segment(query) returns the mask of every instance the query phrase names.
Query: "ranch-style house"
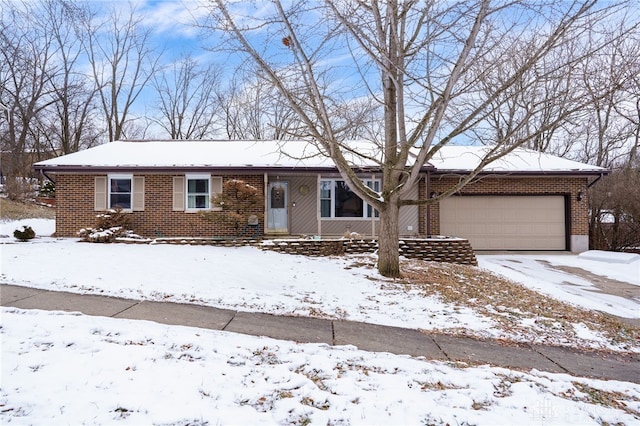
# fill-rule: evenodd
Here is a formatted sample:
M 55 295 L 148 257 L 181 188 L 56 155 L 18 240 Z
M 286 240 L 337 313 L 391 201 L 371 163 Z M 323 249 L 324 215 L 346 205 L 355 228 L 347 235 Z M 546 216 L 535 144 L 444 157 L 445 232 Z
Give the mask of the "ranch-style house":
M 212 208 L 211 199 L 229 179 L 239 179 L 259 189 L 264 195 L 265 204 L 254 213 L 263 219 L 255 227 L 261 237 L 296 236 L 337 237 L 351 231 L 365 237 L 376 237 L 379 226 L 378 214 L 346 186 L 330 159 L 317 153 L 313 145 L 305 142 L 259 141 L 116 141 L 75 153 L 36 163 L 34 168 L 56 183 L 56 236 L 75 237 L 79 229 L 92 226 L 97 212 L 119 206 L 132 216 L 134 232 L 147 237 L 229 237 L 233 231 L 216 222 L 207 221 L 198 213 Z M 580 252 L 588 249 L 588 217 L 587 188 L 606 173 L 605 169 L 530 150 L 518 149 L 485 167 L 478 177 L 455 195 L 425 206 L 402 207 L 399 226 L 401 237 L 454 236 L 468 239 L 475 250 L 552 250 Z M 446 146 L 423 169 L 423 177 L 413 191 L 416 199 L 426 199 L 442 192 L 474 168 L 485 147 L 475 146 Z M 360 177 L 374 189 L 379 188 L 381 175 L 373 163 L 356 163 Z

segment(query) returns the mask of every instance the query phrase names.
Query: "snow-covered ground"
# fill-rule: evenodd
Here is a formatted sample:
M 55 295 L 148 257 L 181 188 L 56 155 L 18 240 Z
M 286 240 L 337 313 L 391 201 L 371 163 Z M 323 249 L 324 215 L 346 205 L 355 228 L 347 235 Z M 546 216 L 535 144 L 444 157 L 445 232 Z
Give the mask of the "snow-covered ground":
M 393 326 L 441 330 L 463 328 L 487 337 L 504 337 L 494 326 L 493 320 L 465 307 L 445 303 L 438 297 L 421 295 L 418 290 L 387 282 L 381 287 L 375 268 L 364 266 L 358 257 L 319 258 L 285 255 L 251 247 L 231 248 L 199 246 L 101 244 L 80 243 L 75 239 L 56 239 L 44 237 L 53 233 L 53 221 L 42 220 L 0 224 L 0 235 L 10 235 L 18 225 L 31 225 L 41 237 L 26 243 L 18 243 L 11 237 L 0 238 L 3 255 L 0 282 L 48 289 L 85 293 L 95 293 L 135 299 L 160 300 L 199 304 L 239 310 L 296 315 L 318 315 Z M 640 263 L 616 264 L 581 259 L 572 255 L 526 256 L 503 255 L 499 256 L 478 256 L 481 266 L 507 276 L 532 288 L 578 306 L 605 311 L 623 317 L 640 318 L 640 301 L 593 292 L 593 285 L 563 272 L 551 270 L 550 264 L 575 265 L 623 280 L 630 285 L 640 286 L 640 279 L 634 271 Z M 536 261 L 541 258 L 549 263 Z
M 638 290 L 633 293 L 640 295 L 640 255 L 619 253 L 609 253 L 605 255 L 579 256 L 566 254 L 556 255 L 535 254 L 477 255 L 479 266 L 507 277 L 532 289 L 560 300 L 564 300 L 585 308 L 609 313 L 617 316 L 636 319 L 640 318 L 640 296 L 628 298 L 606 293 L 600 290 L 594 282 L 567 271 L 559 270 L 558 267 L 575 268 L 618 281 L 623 285 L 635 286 Z M 617 262 L 620 258 L 632 261 L 623 263 Z
M 293 343 L 185 327 L 168 326 L 145 322 L 3 308 L 2 315 L 2 379 L 0 393 L 0 421 L 15 424 L 108 424 L 252 424 L 256 423 L 375 424 L 631 424 L 640 421 L 640 385 L 623 382 L 606 382 L 532 371 L 527 374 L 498 368 L 462 366 L 386 354 L 366 353 L 353 348 Z M 53 231 L 53 221 L 31 220 L 0 224 L 1 282 L 49 289 L 211 305 L 243 310 L 304 315 L 323 314 L 360 321 L 419 328 L 465 327 L 492 335 L 492 320 L 465 309 L 414 294 L 411 289 L 382 287 L 374 269 L 353 265 L 353 258 L 316 259 L 272 253 L 246 247 L 234 249 L 199 246 L 93 244 L 47 238 Z M 22 224 L 32 226 L 40 237 L 28 243 L 13 243 L 12 231 Z M 560 291 L 553 295 L 592 309 L 592 297 Z M 548 278 L 551 290 L 568 286 L 563 279 Z M 481 257 L 481 262 L 500 266 L 501 261 Z M 607 408 L 595 402 L 610 400 Z M 624 311 L 631 316 L 634 311 L 631 305 Z M 525 285 L 540 286 L 528 278 Z
M 369 353 L 346 347 L 295 343 L 185 327 L 161 325 L 149 322 L 5 309 L 2 316 L 2 388 L 0 392 L 0 423 L 5 424 L 117 424 L 130 425 L 157 424 L 185 425 L 228 424 L 315 424 L 323 425 L 372 424 L 582 425 L 615 424 L 637 425 L 640 414 L 640 385 L 625 382 L 590 380 L 536 371 L 525 373 L 487 366 L 467 368 L 457 365 L 381 353 Z M 597 398 L 614 400 L 617 408 L 606 407 L 593 402 Z

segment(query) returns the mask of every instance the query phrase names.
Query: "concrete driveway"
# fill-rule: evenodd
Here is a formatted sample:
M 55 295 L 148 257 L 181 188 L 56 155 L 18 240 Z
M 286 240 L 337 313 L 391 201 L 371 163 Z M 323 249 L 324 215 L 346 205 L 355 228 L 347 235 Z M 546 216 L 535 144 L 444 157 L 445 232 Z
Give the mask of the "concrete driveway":
M 593 309 L 613 315 L 636 327 L 640 327 L 640 255 L 604 253 L 599 257 L 599 252 L 591 251 L 581 255 L 553 252 L 508 252 L 504 253 L 486 252 L 477 254 L 479 266 L 505 276 L 530 288 L 558 299 L 589 309 Z

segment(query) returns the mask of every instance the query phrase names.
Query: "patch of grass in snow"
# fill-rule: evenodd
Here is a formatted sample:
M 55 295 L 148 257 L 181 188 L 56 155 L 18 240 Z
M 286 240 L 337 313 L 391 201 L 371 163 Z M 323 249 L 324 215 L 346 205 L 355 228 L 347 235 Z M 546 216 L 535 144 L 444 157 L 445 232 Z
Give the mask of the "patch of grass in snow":
M 324 411 L 329 409 L 330 408 L 330 404 L 329 403 L 326 399 L 323 401 L 316 401 L 312 398 L 308 396 L 305 396 L 301 399 L 300 404 L 310 406 Z
M 39 205 L 31 201 L 14 201 L 0 197 L 0 219 L 4 221 L 36 218 L 55 219 L 55 208 Z
M 277 353 L 269 349 L 269 347 L 265 346 L 260 350 L 255 350 L 253 353 L 253 359 L 257 365 L 272 365 L 281 364 L 282 362 L 278 357 Z
M 579 308 L 533 291 L 524 286 L 477 267 L 446 263 L 403 260 L 402 268 L 404 278 L 396 283 L 418 289 L 426 296 L 436 296 L 453 305 L 469 307 L 479 313 L 493 319 L 503 332 L 520 340 L 550 344 L 569 344 L 586 349 L 594 347 L 594 342 L 586 340 L 577 335 L 574 324 L 582 324 L 591 331 L 602 336 L 612 345 L 623 350 L 631 350 L 637 346 L 640 339 L 640 330 L 606 314 Z M 459 334 L 467 334 L 468 330 L 459 330 Z
M 563 393 L 561 396 L 574 401 L 581 401 L 590 404 L 595 404 L 622 410 L 640 419 L 640 411 L 632 408 L 623 401 L 640 402 L 639 398 L 620 392 L 610 391 L 606 391 L 592 387 L 586 384 L 577 382 L 572 382 L 577 392 L 571 389 Z
M 513 393 L 511 387 L 513 383 L 517 383 L 523 381 L 520 377 L 512 375 L 508 375 L 496 374 L 497 377 L 500 377 L 500 382 L 494 385 L 494 391 L 493 395 L 498 398 L 503 398 L 511 396 Z
M 414 380 L 415 383 L 419 385 L 422 391 L 440 391 L 456 389 L 460 389 L 462 387 L 451 384 L 452 383 L 446 384 L 442 383 L 442 381 L 432 382 Z

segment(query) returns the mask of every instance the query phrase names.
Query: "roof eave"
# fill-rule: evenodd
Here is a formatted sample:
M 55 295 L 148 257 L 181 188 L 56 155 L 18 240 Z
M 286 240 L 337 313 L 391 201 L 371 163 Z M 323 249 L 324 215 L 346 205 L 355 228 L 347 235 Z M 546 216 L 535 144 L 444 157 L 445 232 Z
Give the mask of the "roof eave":
M 59 173 L 70 174 L 76 173 L 80 174 L 119 173 L 187 173 L 210 172 L 239 173 L 247 173 L 256 174 L 263 173 L 286 172 L 308 173 L 319 172 L 336 172 L 336 167 L 303 167 L 279 166 L 275 167 L 259 166 L 229 166 L 225 167 L 215 166 L 184 166 L 168 167 L 164 166 L 160 167 L 136 166 L 33 166 L 34 170 L 41 171 L 53 174 Z M 360 172 L 379 171 L 379 168 L 368 168 L 364 167 L 356 170 Z
M 610 170 L 606 169 L 599 170 L 551 170 L 529 171 L 483 171 L 477 174 L 480 176 L 519 176 L 523 177 L 530 176 L 536 177 L 545 176 L 595 176 L 606 175 L 610 173 Z M 456 169 L 435 169 L 432 174 L 436 176 L 440 175 L 466 175 L 470 173 L 470 170 Z
M 162 166 L 94 166 L 72 165 L 39 165 L 35 164 L 32 169 L 52 174 L 61 173 L 71 174 L 70 173 L 94 174 L 114 172 L 123 173 L 181 173 L 206 172 L 245 173 L 249 171 L 252 173 L 271 173 L 278 172 L 301 173 L 337 173 L 337 168 L 333 166 L 254 166 L 250 165 L 240 166 L 178 166 L 174 167 Z M 381 168 L 377 166 L 363 166 L 352 168 L 359 173 L 381 173 Z M 429 166 L 423 166 L 422 172 L 433 171 L 433 167 Z
M 33 164 L 34 170 L 52 174 L 61 173 L 68 173 L 92 174 L 116 172 L 121 173 L 181 173 L 206 172 L 245 173 L 272 173 L 276 172 L 303 173 L 336 173 L 338 169 L 334 166 L 254 166 L 250 165 L 240 166 L 178 166 L 174 167 L 164 166 L 94 166 L 72 165 L 44 165 Z M 601 169 L 599 170 L 563 170 L 519 171 L 482 171 L 477 175 L 481 176 L 598 176 L 610 174 L 610 169 Z M 422 172 L 431 172 L 434 176 L 453 175 L 468 175 L 471 170 L 457 169 L 437 169 L 432 166 L 422 166 Z M 354 169 L 357 173 L 377 173 L 381 171 L 380 167 L 363 166 Z

